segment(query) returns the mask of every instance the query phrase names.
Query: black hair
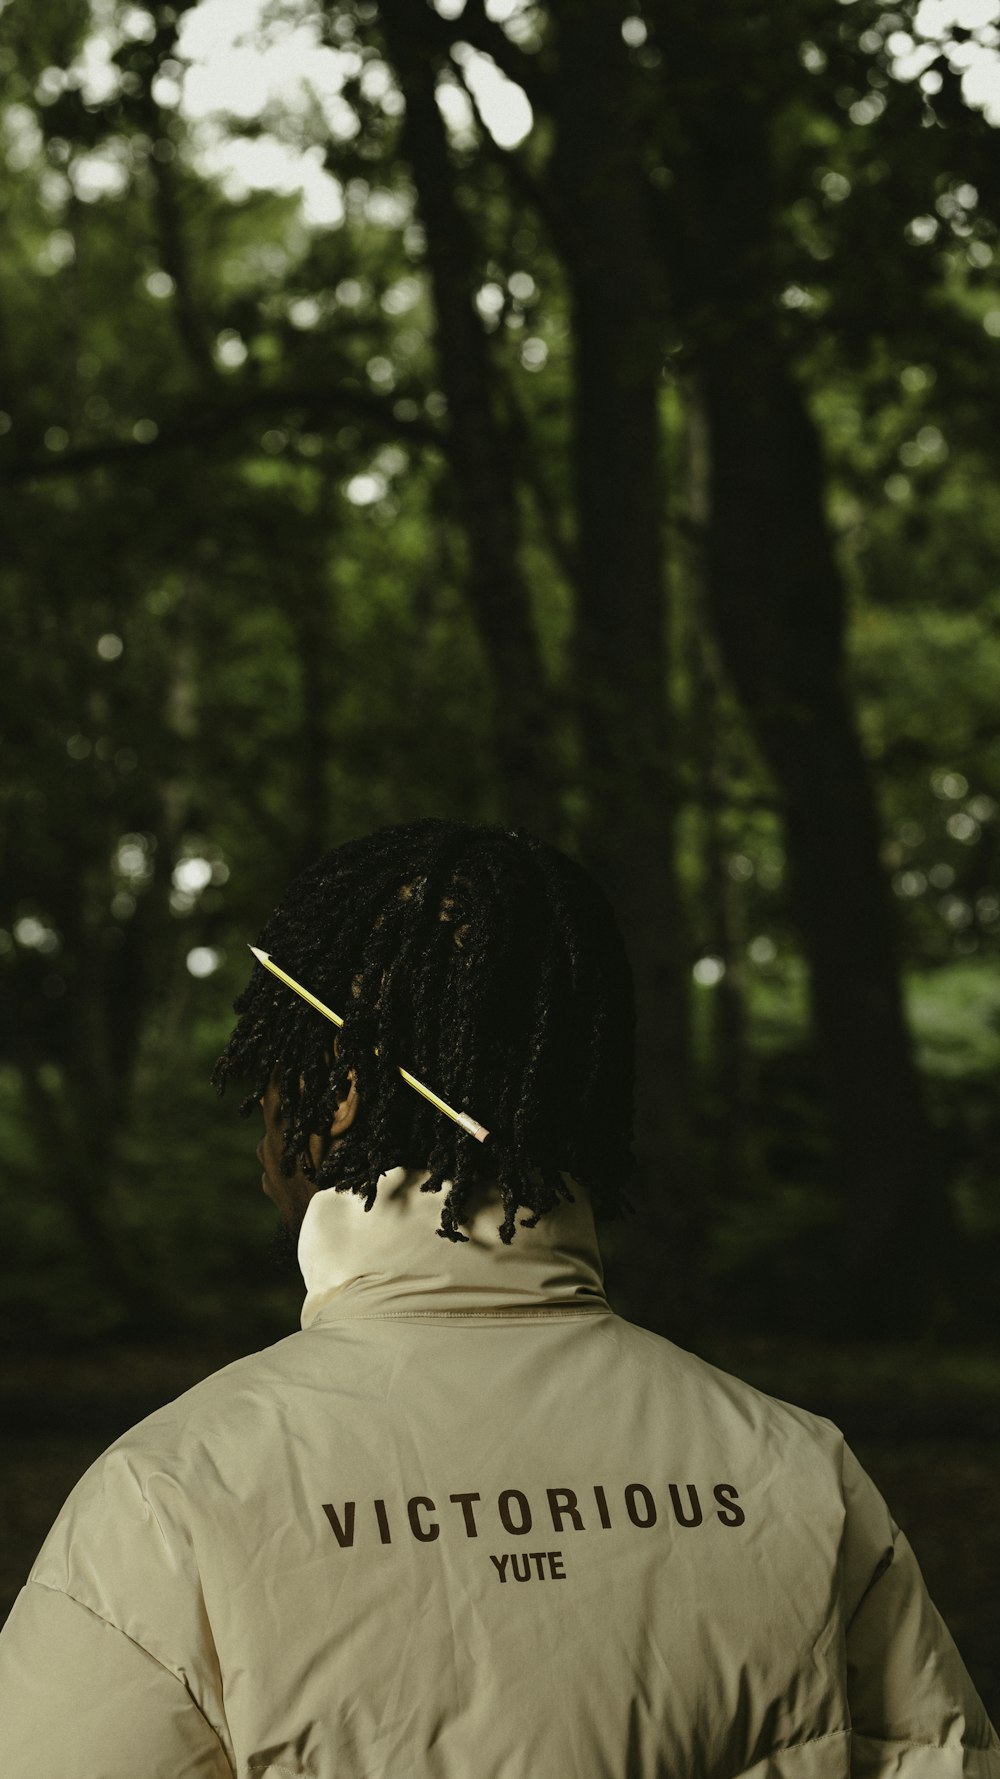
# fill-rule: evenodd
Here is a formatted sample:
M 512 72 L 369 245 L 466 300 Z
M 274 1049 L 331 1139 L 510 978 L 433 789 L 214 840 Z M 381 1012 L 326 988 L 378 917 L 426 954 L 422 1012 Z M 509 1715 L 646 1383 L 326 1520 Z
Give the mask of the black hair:
M 284 1116 L 282 1173 L 290 1177 L 297 1167 L 319 1187 L 362 1194 L 371 1209 L 379 1176 L 397 1165 L 431 1173 L 421 1191 L 438 1191 L 449 1181 L 437 1233 L 458 1242 L 469 1239 L 456 1228 L 478 1184 L 499 1188 L 504 1214 L 499 1237 L 510 1243 L 519 1206 L 531 1212 L 521 1227 L 532 1227 L 562 1199 L 574 1201 L 563 1172 L 587 1192 L 595 1217 L 612 1218 L 634 1210 L 624 1191 L 636 1170 L 633 1149 L 635 1016 L 633 976 L 613 909 L 597 883 L 571 858 L 524 829 L 427 817 L 377 830 L 333 849 L 296 877 L 261 932 L 257 945 L 345 1020 L 339 1030 L 258 964 L 233 1007 L 240 1018 L 210 1077 L 220 1094 L 234 1073 L 252 1083 L 239 1113 L 250 1116 L 273 1077 Z M 351 1079 L 354 1070 L 359 1100 L 356 1118 L 316 1168 L 308 1151 L 309 1134 L 328 1130 Z M 483 1144 L 422 1098 L 399 1074 L 400 1064 L 455 1109 L 467 1111 L 491 1132 Z

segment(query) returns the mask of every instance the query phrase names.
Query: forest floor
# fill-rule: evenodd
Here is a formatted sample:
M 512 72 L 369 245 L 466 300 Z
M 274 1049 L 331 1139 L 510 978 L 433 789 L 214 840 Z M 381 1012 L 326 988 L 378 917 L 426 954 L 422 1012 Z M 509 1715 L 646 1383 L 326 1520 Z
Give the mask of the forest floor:
M 838 1347 L 734 1338 L 703 1347 L 703 1356 L 774 1395 L 829 1416 L 841 1427 L 916 1551 L 932 1597 L 951 1631 L 994 1724 L 1000 1718 L 1000 1356 L 929 1351 L 926 1347 Z M 165 1353 L 135 1348 L 111 1348 L 67 1355 L 36 1355 L 0 1360 L 0 1422 L 5 1428 L 5 1461 L 0 1474 L 0 1622 L 5 1616 L 56 1513 L 81 1473 L 123 1430 L 239 1354 L 238 1348 L 194 1351 Z

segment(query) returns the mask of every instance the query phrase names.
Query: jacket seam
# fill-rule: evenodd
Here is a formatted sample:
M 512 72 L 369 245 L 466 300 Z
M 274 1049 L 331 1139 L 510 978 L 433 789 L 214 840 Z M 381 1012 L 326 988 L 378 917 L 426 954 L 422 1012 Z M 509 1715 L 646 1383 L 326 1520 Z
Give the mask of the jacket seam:
M 815 1736 L 807 1737 L 801 1741 L 773 1747 L 766 1753 L 755 1758 L 748 1767 L 741 1769 L 732 1779 L 745 1779 L 745 1775 L 750 1774 L 763 1762 L 788 1755 L 794 1754 L 803 1749 L 811 1747 L 820 1742 L 838 1737 L 851 1736 L 851 1726 L 845 1726 L 835 1730 L 823 1732 Z
M 219 1733 L 211 1723 L 185 1683 L 163 1662 L 140 1642 L 121 1627 L 73 1595 L 68 1589 L 56 1587 L 37 1578 L 29 1578 L 28 1585 L 65 1597 L 98 1621 L 113 1630 L 152 1661 L 181 1689 L 216 1741 L 230 1771 L 235 1772 Z
M 516 1320 L 544 1321 L 588 1318 L 598 1315 L 615 1315 L 611 1307 L 598 1306 L 593 1309 L 524 1311 L 519 1310 L 471 1311 L 446 1310 L 359 1312 L 334 1312 L 327 1316 L 321 1309 L 314 1320 L 367 1320 L 382 1319 L 405 1320 L 444 1320 L 487 1319 L 507 1321 Z
M 942 1743 L 921 1739 L 871 1735 L 854 1727 L 853 1734 L 858 1741 L 876 1743 L 887 1747 L 906 1748 L 925 1748 L 945 1751 L 956 1746 L 952 1743 Z M 963 1738 L 957 1746 L 962 1752 L 987 1753 L 994 1752 L 994 1744 L 970 1743 Z

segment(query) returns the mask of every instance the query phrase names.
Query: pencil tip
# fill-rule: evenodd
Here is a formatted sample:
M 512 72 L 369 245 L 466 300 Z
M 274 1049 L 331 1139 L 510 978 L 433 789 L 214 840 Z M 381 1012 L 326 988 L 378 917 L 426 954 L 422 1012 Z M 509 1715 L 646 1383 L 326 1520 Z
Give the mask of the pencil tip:
M 269 954 L 251 945 L 247 948 L 249 948 L 257 960 L 262 964 L 266 964 L 269 959 Z

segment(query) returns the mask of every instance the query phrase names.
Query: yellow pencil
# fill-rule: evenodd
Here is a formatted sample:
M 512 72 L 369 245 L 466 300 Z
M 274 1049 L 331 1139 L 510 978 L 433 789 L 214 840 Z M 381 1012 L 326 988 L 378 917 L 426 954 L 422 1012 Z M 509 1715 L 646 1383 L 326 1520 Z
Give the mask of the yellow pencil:
M 465 1112 L 456 1111 L 401 1066 L 399 1072 L 405 1081 L 441 1112 L 448 1116 L 470 1135 L 482 1142 L 489 1136 L 490 1132 Z M 338 1026 L 343 1026 L 344 1020 L 310 992 L 286 973 L 272 961 L 269 954 L 251 945 L 249 949 L 261 965 L 290 988 L 320 1013 Z

